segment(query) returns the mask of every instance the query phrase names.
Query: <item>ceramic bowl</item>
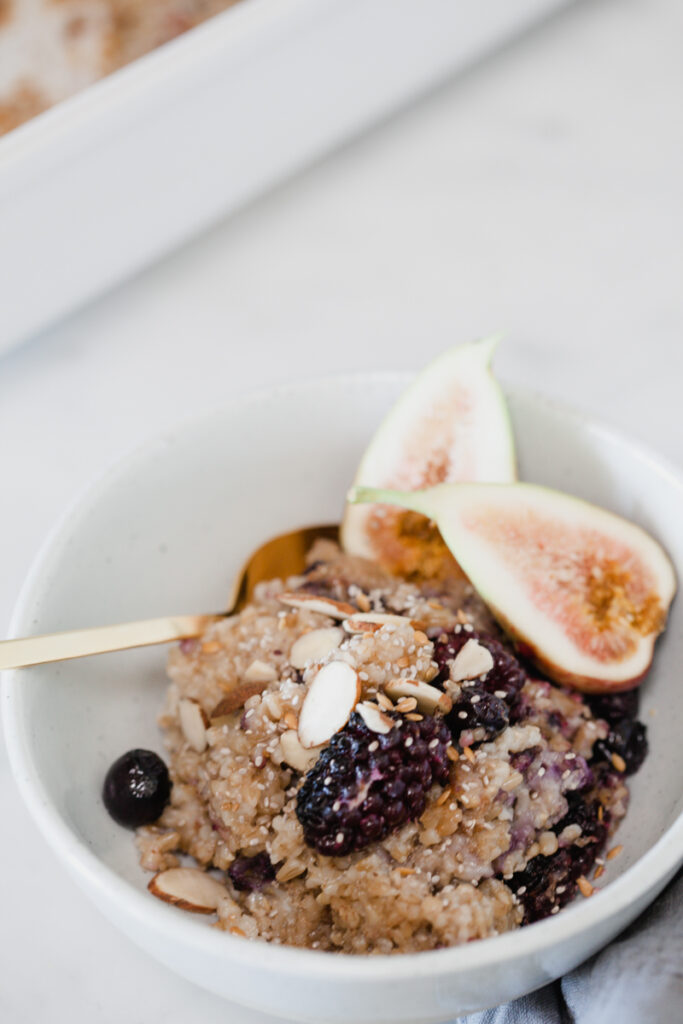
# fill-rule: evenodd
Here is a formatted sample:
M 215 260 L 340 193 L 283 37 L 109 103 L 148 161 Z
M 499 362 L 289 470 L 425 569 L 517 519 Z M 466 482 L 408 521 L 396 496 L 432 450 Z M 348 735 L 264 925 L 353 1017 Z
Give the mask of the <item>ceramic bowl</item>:
M 682 605 L 677 602 L 644 689 L 642 713 L 650 734 L 651 754 L 631 783 L 632 805 L 618 835 L 624 854 L 609 863 L 598 894 L 577 901 L 557 916 L 519 931 L 460 947 L 414 955 L 363 958 L 264 945 L 217 931 L 208 922 L 158 902 L 144 890 L 148 877 L 139 867 L 131 834 L 115 825 L 101 805 L 100 788 L 107 766 L 123 751 L 136 746 L 162 748 L 156 720 L 165 688 L 165 649 L 155 647 L 5 674 L 3 696 L 7 742 L 16 781 L 50 848 L 96 905 L 136 943 L 173 970 L 232 1001 L 274 1015 L 317 1024 L 435 1022 L 514 998 L 567 972 L 607 942 L 640 913 L 672 876 L 683 856 L 682 796 L 683 748 L 674 707 L 680 704 L 680 665 L 683 660 Z M 105 475 L 75 505 L 47 541 L 27 581 L 13 619 L 14 636 L 179 612 L 220 609 L 244 554 L 270 535 L 301 525 L 339 519 L 345 490 L 373 430 L 407 381 L 400 375 L 370 375 L 297 385 L 246 398 L 164 435 Z M 613 431 L 531 395 L 513 394 L 510 399 L 523 478 L 570 491 L 633 518 L 664 542 L 682 575 L 683 535 L 680 529 L 683 481 L 658 459 Z

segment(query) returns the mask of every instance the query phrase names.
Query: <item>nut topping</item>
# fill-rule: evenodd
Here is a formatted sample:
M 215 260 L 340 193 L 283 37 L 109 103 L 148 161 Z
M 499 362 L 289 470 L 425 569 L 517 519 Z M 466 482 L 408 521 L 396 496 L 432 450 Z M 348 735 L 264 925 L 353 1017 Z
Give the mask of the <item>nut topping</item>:
M 447 714 L 452 708 L 452 700 L 447 694 L 425 682 L 411 679 L 395 678 L 385 685 L 385 693 L 394 700 L 401 698 L 414 698 L 419 709 L 425 713 L 432 714 L 437 711 Z
M 322 661 L 331 651 L 339 647 L 345 635 L 342 629 L 338 627 L 330 627 L 312 630 L 304 634 L 295 641 L 290 651 L 289 661 L 294 668 L 302 669 L 310 662 Z
M 197 913 L 208 914 L 215 912 L 221 899 L 228 894 L 225 886 L 214 877 L 198 869 L 185 867 L 168 869 L 155 875 L 148 884 L 148 890 L 163 901 L 173 904 L 184 910 Z
M 298 733 L 303 748 L 309 749 L 325 743 L 346 724 L 360 696 L 361 685 L 357 672 L 345 661 L 332 661 L 321 668 L 310 685 L 302 706 L 299 718 Z
M 344 619 L 355 614 L 357 610 L 349 604 L 303 592 L 287 592 L 277 595 L 279 601 L 289 607 L 316 612 L 337 619 Z
M 178 712 L 181 729 L 186 740 L 196 753 L 202 753 L 207 745 L 207 738 L 206 731 L 208 724 L 207 718 L 199 703 L 191 698 L 180 698 L 178 705 Z
M 457 682 L 474 679 L 488 673 L 494 666 L 494 661 L 490 651 L 473 638 L 468 640 L 458 652 L 450 668 L 450 677 L 452 681 Z

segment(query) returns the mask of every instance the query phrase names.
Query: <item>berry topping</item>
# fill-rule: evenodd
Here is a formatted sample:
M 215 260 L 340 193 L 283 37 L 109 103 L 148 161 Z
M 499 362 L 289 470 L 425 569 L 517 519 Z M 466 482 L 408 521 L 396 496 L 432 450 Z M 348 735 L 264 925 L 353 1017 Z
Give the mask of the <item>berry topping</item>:
M 236 890 L 251 892 L 260 890 L 265 885 L 275 879 L 275 870 L 267 853 L 263 851 L 252 856 L 240 856 L 235 859 L 228 869 L 228 874 Z
M 648 745 L 645 724 L 629 718 L 624 718 L 619 721 L 611 723 L 610 732 L 605 740 L 598 740 L 595 744 L 593 750 L 593 761 L 610 761 L 614 767 L 628 775 L 634 774 L 641 766 L 648 752 Z M 624 762 L 622 766 L 619 759 Z
M 385 734 L 372 731 L 356 711 L 342 730 L 335 734 L 306 777 L 298 793 L 296 813 L 308 845 L 329 856 L 340 856 L 360 849 L 383 838 L 403 824 L 420 816 L 425 808 L 428 791 L 433 784 L 445 784 L 449 776 L 449 762 L 446 751 L 451 741 L 449 729 L 442 719 L 428 716 L 417 723 L 392 715 L 396 724 Z
M 452 632 L 439 636 L 434 643 L 434 659 L 439 667 L 439 673 L 431 684 L 442 685 L 449 677 L 451 665 L 459 652 L 470 640 L 477 640 L 479 644 L 487 649 L 493 658 L 493 666 L 487 673 L 482 683 L 477 682 L 476 686 L 482 686 L 485 691 L 504 701 L 507 705 L 511 720 L 515 722 L 519 693 L 526 679 L 526 673 L 515 657 L 497 640 L 492 636 L 461 628 L 460 632 Z
M 458 740 L 464 731 L 483 730 L 483 736 L 476 738 L 487 741 L 492 740 L 504 730 L 509 723 L 509 715 L 507 706 L 503 700 L 486 691 L 480 686 L 464 689 L 446 720 L 454 740 Z
M 637 689 L 611 694 L 586 695 L 584 698 L 589 705 L 594 716 L 605 720 L 610 724 L 626 718 L 635 719 L 638 713 L 639 705 L 639 693 Z
M 124 754 L 113 763 L 106 775 L 103 788 L 103 802 L 111 817 L 118 823 L 126 827 L 133 828 L 152 823 L 160 816 L 170 797 L 171 785 L 167 767 L 155 752 L 143 749 L 134 749 Z
M 569 808 L 567 815 L 553 828 L 559 836 L 568 825 L 577 825 L 582 829 L 576 844 L 562 846 L 551 856 L 539 855 L 531 859 L 524 870 L 516 873 L 506 883 L 517 895 L 524 908 L 524 924 L 535 922 L 548 916 L 571 901 L 576 893 L 578 879 L 589 874 L 607 837 L 607 820 L 600 821 L 598 800 L 588 800 L 577 794 L 568 794 Z

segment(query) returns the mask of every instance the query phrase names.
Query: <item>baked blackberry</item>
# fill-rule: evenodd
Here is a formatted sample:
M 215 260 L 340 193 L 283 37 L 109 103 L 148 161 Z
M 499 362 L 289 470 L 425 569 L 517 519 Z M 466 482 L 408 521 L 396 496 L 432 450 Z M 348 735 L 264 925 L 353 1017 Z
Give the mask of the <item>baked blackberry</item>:
M 460 632 L 454 631 L 440 635 L 434 642 L 434 659 L 439 667 L 439 674 L 432 681 L 432 685 L 442 686 L 449 677 L 451 664 L 462 647 L 471 639 L 476 640 L 492 654 L 494 664 L 483 682 L 477 681 L 476 686 L 506 703 L 510 722 L 517 721 L 519 717 L 520 701 L 520 692 L 527 678 L 525 670 L 517 659 L 496 639 L 491 635 L 461 628 Z
M 386 735 L 372 732 L 358 713 L 354 712 L 346 726 L 334 735 L 312 769 L 308 772 L 298 793 L 296 811 L 307 844 L 327 856 L 341 856 L 361 849 L 385 837 L 408 821 L 419 817 L 425 808 L 428 791 L 434 783 L 445 785 L 449 776 L 449 762 L 446 751 L 451 741 L 450 731 L 442 719 L 426 715 L 420 722 L 409 721 L 398 714 L 390 714 L 396 723 Z
M 638 771 L 644 761 L 648 751 L 648 745 L 646 728 L 644 724 L 631 718 L 624 718 L 615 722 L 610 722 L 610 730 L 606 739 L 596 741 L 593 750 L 593 761 L 608 761 L 612 763 L 612 755 L 616 754 L 623 759 L 625 766 L 624 774 L 628 776 Z
M 594 716 L 604 720 L 611 724 L 624 719 L 634 719 L 638 716 L 639 704 L 639 693 L 638 688 L 613 694 L 586 694 L 583 699 L 588 703 Z
M 543 919 L 572 900 L 576 894 L 578 878 L 590 874 L 597 857 L 603 848 L 608 834 L 608 819 L 599 814 L 599 802 L 580 794 L 567 794 L 569 807 L 566 816 L 552 829 L 559 835 L 568 825 L 577 824 L 581 827 L 580 843 L 560 847 L 555 854 L 548 856 L 539 855 L 531 859 L 523 871 L 515 873 L 506 883 L 517 895 L 524 908 L 524 925 Z

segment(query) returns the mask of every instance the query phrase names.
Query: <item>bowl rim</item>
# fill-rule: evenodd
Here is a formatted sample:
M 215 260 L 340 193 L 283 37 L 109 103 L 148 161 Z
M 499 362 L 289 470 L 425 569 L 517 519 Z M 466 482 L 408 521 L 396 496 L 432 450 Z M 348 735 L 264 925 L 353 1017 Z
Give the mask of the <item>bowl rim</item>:
M 396 981 L 407 976 L 429 978 L 499 964 L 539 952 L 598 926 L 669 878 L 683 859 L 683 812 L 649 850 L 604 890 L 599 900 L 574 901 L 558 915 L 500 935 L 458 946 L 412 954 L 360 956 L 269 944 L 268 971 L 315 980 Z M 48 844 L 98 906 L 114 900 L 130 920 L 180 945 L 187 944 L 200 953 L 247 964 L 257 957 L 263 945 L 213 929 L 150 898 L 101 861 L 74 832 L 51 803 L 36 767 L 23 717 L 24 698 L 19 669 L 0 672 L 5 740 L 12 773 L 27 808 Z M 52 527 L 36 553 L 13 610 L 8 635 L 12 637 L 29 632 L 28 615 L 49 576 L 50 563 L 61 556 L 62 543 L 94 506 L 134 468 L 167 444 L 168 436 L 201 426 L 218 417 L 270 401 L 313 391 L 408 382 L 413 373 L 379 370 L 306 379 L 250 392 L 184 418 L 147 438 L 99 471 L 81 488 Z M 528 389 L 504 388 L 505 395 L 542 406 L 571 426 L 605 437 L 652 466 L 683 497 L 683 475 L 675 464 L 610 425 L 565 403 Z

